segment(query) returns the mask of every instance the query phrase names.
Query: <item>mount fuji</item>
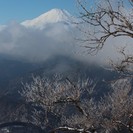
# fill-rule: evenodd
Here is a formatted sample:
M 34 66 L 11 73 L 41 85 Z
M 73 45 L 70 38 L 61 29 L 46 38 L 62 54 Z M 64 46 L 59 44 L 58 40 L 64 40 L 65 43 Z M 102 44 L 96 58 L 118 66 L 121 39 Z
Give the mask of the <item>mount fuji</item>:
M 63 54 L 72 55 L 72 57 L 74 53 L 73 51 L 78 47 L 73 45 L 77 43 L 76 42 L 75 36 L 77 37 L 78 32 L 79 32 L 77 28 L 77 24 L 79 21 L 79 19 L 73 16 L 67 11 L 63 9 L 51 9 L 51 10 L 37 17 L 30 20 L 26 20 L 20 23 L 14 22 L 7 25 L 0 25 L 0 37 L 1 35 L 0 42 L 0 54 L 9 55 L 9 56 L 18 60 L 23 60 L 37 62 L 43 61 L 54 55 L 58 54 L 62 55 Z
M 42 29 L 46 28 L 48 24 L 54 24 L 58 23 L 63 24 L 69 26 L 74 26 L 74 23 L 78 23 L 79 21 L 78 19 L 73 16 L 67 11 L 63 9 L 64 10 L 60 9 L 53 9 L 43 14 L 38 17 L 31 20 L 27 20 L 21 23 L 24 26 L 28 28 L 33 28 Z

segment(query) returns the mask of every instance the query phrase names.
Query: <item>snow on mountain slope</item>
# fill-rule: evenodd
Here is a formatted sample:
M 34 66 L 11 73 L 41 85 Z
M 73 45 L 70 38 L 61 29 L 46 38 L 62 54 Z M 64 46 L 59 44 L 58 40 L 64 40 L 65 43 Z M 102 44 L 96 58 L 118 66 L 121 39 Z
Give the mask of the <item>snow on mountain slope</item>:
M 43 29 L 45 28 L 47 24 L 60 23 L 67 24 L 65 25 L 73 26 L 71 25 L 79 20 L 75 18 L 69 13 L 65 10 L 57 9 L 53 9 L 43 14 L 36 18 L 31 20 L 27 20 L 21 23 L 23 25 L 26 27 L 36 28 Z

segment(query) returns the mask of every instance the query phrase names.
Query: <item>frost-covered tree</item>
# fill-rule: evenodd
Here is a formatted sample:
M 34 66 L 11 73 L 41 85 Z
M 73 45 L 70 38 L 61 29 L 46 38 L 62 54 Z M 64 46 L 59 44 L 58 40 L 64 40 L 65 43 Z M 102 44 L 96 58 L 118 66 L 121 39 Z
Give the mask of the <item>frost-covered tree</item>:
M 30 103 L 33 109 L 32 118 L 30 122 L 43 128 L 46 128 L 47 125 L 51 125 L 51 128 L 49 128 L 49 132 L 54 133 L 59 131 L 63 132 L 64 131 L 68 131 L 68 132 L 72 131 L 82 133 L 92 133 L 96 132 L 103 133 L 110 132 L 108 133 L 117 132 L 133 132 L 133 125 L 132 121 L 133 117 L 133 94 L 131 90 L 131 82 L 129 78 L 124 79 L 120 79 L 111 83 L 111 90 L 108 94 L 103 97 L 97 102 L 94 95 L 94 91 L 95 85 L 92 81 L 87 79 L 82 82 L 81 80 L 74 85 L 68 78 L 64 81 L 60 78 L 55 77 L 55 80 L 49 80 L 46 78 L 34 77 L 32 83 L 24 85 L 23 92 L 22 90 L 21 95 L 25 98 L 27 103 Z

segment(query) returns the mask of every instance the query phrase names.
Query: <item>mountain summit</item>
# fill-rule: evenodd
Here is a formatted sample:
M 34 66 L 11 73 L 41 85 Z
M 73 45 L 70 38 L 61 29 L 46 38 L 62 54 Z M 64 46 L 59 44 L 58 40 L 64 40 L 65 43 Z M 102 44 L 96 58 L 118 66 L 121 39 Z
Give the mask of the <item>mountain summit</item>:
M 68 11 L 59 9 L 53 9 L 43 14 L 38 17 L 31 20 L 27 20 L 21 23 L 23 25 L 26 27 L 33 27 L 41 29 L 45 28 L 46 24 L 60 23 L 64 23 L 69 25 L 73 23 L 71 22 L 77 22 L 77 19 L 72 16 Z

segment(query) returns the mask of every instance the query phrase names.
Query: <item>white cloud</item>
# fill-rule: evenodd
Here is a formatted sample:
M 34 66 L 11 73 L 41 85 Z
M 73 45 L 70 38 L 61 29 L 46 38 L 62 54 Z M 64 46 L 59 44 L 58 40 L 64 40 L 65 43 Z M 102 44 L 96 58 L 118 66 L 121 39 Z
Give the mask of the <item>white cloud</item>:
M 0 54 L 5 54 L 10 56 L 19 60 L 22 60 L 36 62 L 44 61 L 52 56 L 59 55 L 63 55 L 70 56 L 77 59 L 86 61 L 91 62 L 104 63 L 108 63 L 109 58 L 110 59 L 117 60 L 118 53 L 117 52 L 117 48 L 123 46 L 127 43 L 129 51 L 132 53 L 133 49 L 130 45 L 133 42 L 127 38 L 118 38 L 116 39 L 112 38 L 106 43 L 104 47 L 97 55 L 93 56 L 86 54 L 86 49 L 82 47 L 82 43 L 81 45 L 79 40 L 78 42 L 76 39 L 81 37 L 81 33 L 76 27 L 72 27 L 70 28 L 68 24 L 68 26 L 60 23 L 46 25 L 48 26 L 42 30 L 31 28 L 27 28 L 20 24 L 16 23 L 12 23 L 3 28 L 3 30 L 0 30 Z
M 30 28 L 25 28 L 25 27 L 21 25 L 16 23 L 12 23 L 2 30 L 0 32 L 0 53 L 5 54 L 11 55 L 12 57 L 33 61 L 43 61 L 53 55 L 58 54 L 72 55 L 73 53 L 73 49 L 74 49 L 73 45 L 75 42 L 75 40 L 73 36 L 72 37 L 72 32 L 67 29 L 66 28 L 63 24 L 57 24 L 59 23 L 52 25 L 54 24 L 47 25 L 47 28 L 41 30 Z

